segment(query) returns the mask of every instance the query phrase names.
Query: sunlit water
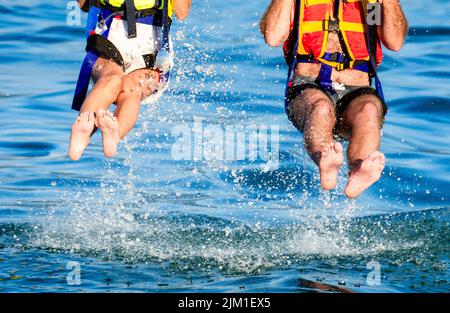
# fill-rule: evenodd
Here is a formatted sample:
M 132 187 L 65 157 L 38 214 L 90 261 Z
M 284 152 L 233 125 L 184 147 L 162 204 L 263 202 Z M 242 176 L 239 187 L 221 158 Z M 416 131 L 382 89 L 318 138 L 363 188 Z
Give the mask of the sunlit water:
M 354 203 L 342 197 L 346 169 L 342 170 L 338 190 L 326 195 L 319 190 L 316 170 L 303 151 L 301 136 L 287 120 L 283 105 L 283 93 L 286 69 L 280 49 L 268 49 L 259 35 L 258 21 L 267 4 L 260 1 L 202 1 L 195 4 L 188 22 L 174 24 L 173 35 L 177 50 L 177 65 L 170 90 L 156 105 L 143 107 L 138 125 L 120 148 L 119 157 L 108 161 L 102 155 L 100 137 L 96 136 L 80 162 L 73 163 L 66 157 L 70 127 L 76 115 L 69 107 L 83 52 L 83 27 L 66 25 L 66 3 L 54 0 L 37 3 L 7 0 L 1 2 L 0 43 L 0 291 L 246 291 L 311 291 L 299 282 L 299 278 L 338 286 L 358 292 L 386 292 L 449 291 L 450 114 L 450 43 L 449 2 L 406 1 L 404 5 L 411 27 L 406 47 L 398 54 L 387 52 L 381 72 L 390 109 L 386 119 L 382 147 L 388 159 L 383 178 Z M 200 118 L 207 125 L 244 127 L 250 125 L 278 125 L 280 135 L 279 167 L 264 166 L 262 161 L 175 161 L 171 152 L 175 139 L 170 132 L 181 123 L 191 127 Z M 79 262 L 81 269 L 81 285 L 71 286 L 67 282 L 71 261 Z M 380 266 L 380 281 L 372 280 L 373 263 Z

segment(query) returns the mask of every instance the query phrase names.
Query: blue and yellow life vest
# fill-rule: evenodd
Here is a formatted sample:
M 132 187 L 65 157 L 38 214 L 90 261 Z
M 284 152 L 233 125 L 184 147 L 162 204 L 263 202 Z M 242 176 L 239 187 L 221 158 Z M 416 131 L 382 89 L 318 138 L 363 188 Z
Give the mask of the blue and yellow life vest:
M 164 0 L 134 0 L 134 5 L 136 9 L 136 10 L 140 10 L 155 9 L 163 10 L 164 2 Z M 116 8 L 122 8 L 126 5 L 126 0 L 99 0 L 100 5 L 108 6 Z M 168 13 L 171 18 L 173 11 L 173 6 L 171 1 L 169 1 L 168 9 Z

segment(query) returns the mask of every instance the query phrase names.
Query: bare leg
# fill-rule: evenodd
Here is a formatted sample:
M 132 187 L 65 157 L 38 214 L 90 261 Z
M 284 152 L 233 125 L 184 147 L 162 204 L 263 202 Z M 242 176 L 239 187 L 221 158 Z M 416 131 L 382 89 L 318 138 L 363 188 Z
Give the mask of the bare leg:
M 370 95 L 363 95 L 352 101 L 344 113 L 342 127 L 344 131 L 348 131 L 350 135 L 349 147 L 347 153 L 350 169 L 349 176 L 349 180 L 344 192 L 350 198 L 355 198 L 379 179 L 384 168 L 385 164 L 385 157 L 379 150 L 383 113 L 382 105 L 377 97 Z
M 114 102 L 121 88 L 123 72 L 121 68 L 113 62 L 100 58 L 94 67 L 93 76 L 95 83 L 93 88 L 87 97 L 81 109 L 80 115 L 75 122 L 72 127 L 69 151 L 69 157 L 73 160 L 79 160 L 82 154 L 89 143 L 90 137 L 96 130 L 98 126 L 98 122 L 93 115 L 100 109 L 105 110 Z
M 319 166 L 321 186 L 327 190 L 334 189 L 337 183 L 338 170 L 343 162 L 343 150 L 341 144 L 333 141 L 333 131 L 336 121 L 333 105 L 330 99 L 322 91 L 312 88 L 304 90 L 301 94 L 294 99 L 291 105 L 291 113 L 293 117 L 293 121 L 304 131 L 304 143 L 307 150 L 313 161 Z
M 81 109 L 81 112 L 96 112 L 100 109 L 107 110 L 115 101 L 122 88 L 122 82 L 124 75 L 121 67 L 112 61 L 100 58 L 94 67 L 93 72 L 93 78 L 95 83 L 92 89 L 86 98 Z
M 159 77 L 158 73 L 152 70 L 142 69 L 143 70 L 138 70 L 126 76 L 123 81 L 123 88 L 117 99 L 117 108 L 115 114 L 117 118 L 119 126 L 119 133 L 120 139 L 123 139 L 131 130 L 134 126 L 137 120 L 142 100 L 152 94 L 156 89 Z

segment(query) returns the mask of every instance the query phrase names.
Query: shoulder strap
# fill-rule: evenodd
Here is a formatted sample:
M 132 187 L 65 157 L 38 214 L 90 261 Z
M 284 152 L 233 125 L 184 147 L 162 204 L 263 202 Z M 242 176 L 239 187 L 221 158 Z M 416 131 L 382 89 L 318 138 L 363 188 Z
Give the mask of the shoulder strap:
M 96 28 L 100 13 L 101 13 L 101 9 L 99 5 L 97 0 L 89 0 L 89 8 L 87 20 L 86 29 L 86 33 L 87 39 L 90 35 L 91 31 L 95 29 Z
M 339 18 L 340 2 L 340 0 L 334 0 L 334 10 L 333 14 L 335 19 L 338 20 Z
M 300 20 L 301 0 L 295 0 L 294 21 L 293 30 L 293 37 L 292 37 L 294 44 L 291 53 L 290 63 L 288 73 L 287 84 L 289 84 L 295 66 L 297 62 L 297 54 L 299 39 Z
M 370 61 L 371 78 L 375 78 L 375 86 L 378 93 L 380 97 L 384 100 L 384 95 L 381 82 L 378 76 L 377 71 L 377 61 L 376 57 L 377 57 L 378 36 L 378 29 L 377 25 L 371 25 L 367 22 L 367 33 L 366 38 Z M 367 20 L 367 15 L 366 18 Z
M 162 32 L 163 38 L 162 47 L 168 51 L 170 50 L 169 37 L 169 1 L 171 0 L 163 0 L 163 34 Z

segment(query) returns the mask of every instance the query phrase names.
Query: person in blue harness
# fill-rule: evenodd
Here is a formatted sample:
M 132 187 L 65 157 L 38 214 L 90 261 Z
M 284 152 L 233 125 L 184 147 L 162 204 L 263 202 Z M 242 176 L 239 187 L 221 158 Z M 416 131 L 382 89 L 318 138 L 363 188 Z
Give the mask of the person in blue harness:
M 191 5 L 191 0 L 78 0 L 81 10 L 88 12 L 87 27 L 87 54 L 82 64 L 71 108 L 80 112 L 72 127 L 68 155 L 73 160 L 79 160 L 90 141 L 91 136 L 100 128 L 103 142 L 103 150 L 106 157 L 112 157 L 116 155 L 118 143 L 131 131 L 137 120 L 141 103 L 156 100 L 166 89 L 173 64 L 172 43 L 169 36 L 172 13 L 180 20 L 187 18 Z M 109 108 L 113 103 L 117 106 L 114 113 L 110 112 Z M 88 93 L 91 78 L 94 82 L 92 90 Z
M 408 23 L 398 0 L 272 0 L 261 21 L 261 31 L 267 43 L 271 46 L 278 46 L 284 43 L 285 56 L 289 69 L 285 98 L 285 106 L 288 117 L 299 130 L 304 133 L 304 144 L 310 156 L 319 168 L 321 185 L 326 191 L 336 187 L 338 171 L 344 160 L 342 145 L 336 140 L 340 138 L 349 140 L 347 156 L 350 169 L 348 182 L 344 191 L 347 197 L 356 198 L 380 178 L 385 165 L 385 156 L 379 151 L 381 132 L 387 108 L 377 70 L 383 58 L 381 43 L 390 50 L 397 51 L 403 46 L 408 30 Z M 373 80 L 376 88 L 370 87 Z

